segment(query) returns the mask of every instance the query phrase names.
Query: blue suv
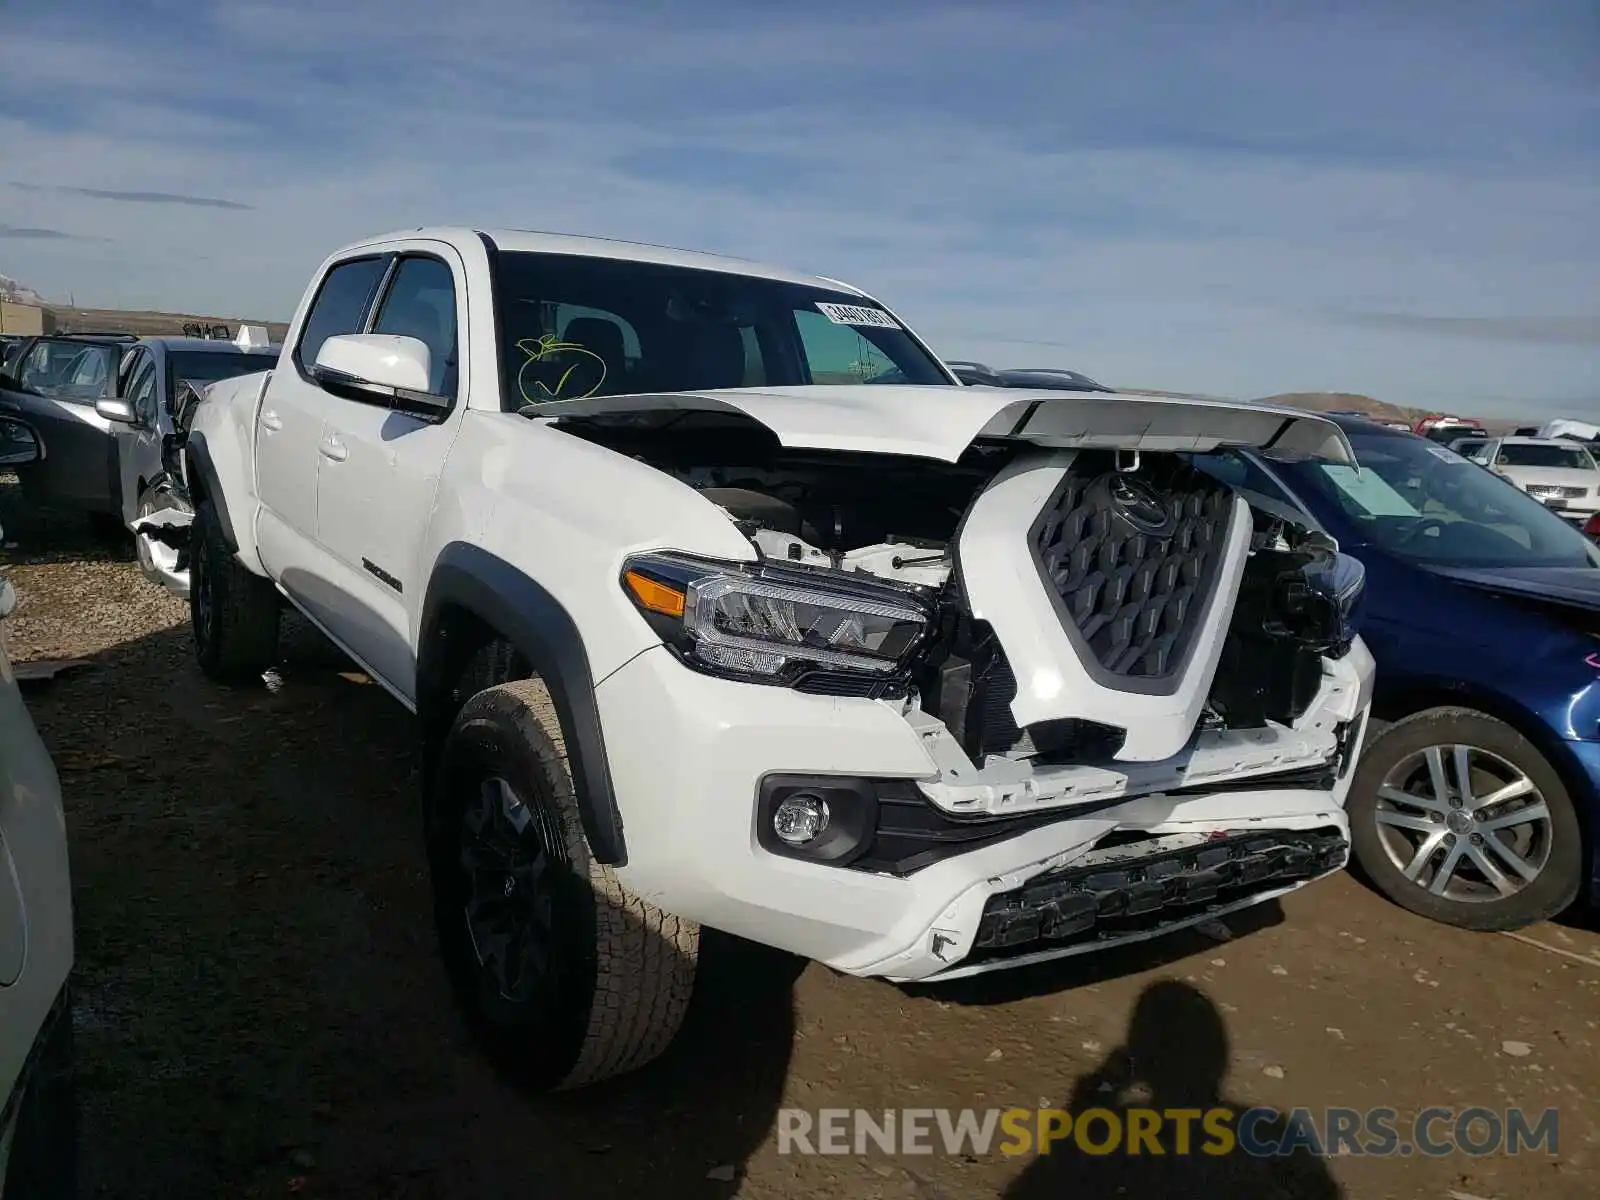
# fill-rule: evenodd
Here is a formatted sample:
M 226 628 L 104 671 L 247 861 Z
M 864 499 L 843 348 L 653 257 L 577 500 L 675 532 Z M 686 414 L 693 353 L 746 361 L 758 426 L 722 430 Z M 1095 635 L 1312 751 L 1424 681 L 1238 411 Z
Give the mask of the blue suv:
M 1367 569 L 1363 637 L 1377 661 L 1373 716 L 1348 801 L 1354 860 L 1373 885 L 1403 907 L 1441 922 L 1477 930 L 1508 930 L 1556 915 L 1581 897 L 1600 898 L 1600 600 L 1600 550 L 1571 525 L 1513 485 L 1429 440 L 1361 418 L 1335 417 L 1354 445 L 1359 468 L 1314 462 L 1270 451 L 1196 455 L 1196 464 L 1291 517 L 1310 518 Z

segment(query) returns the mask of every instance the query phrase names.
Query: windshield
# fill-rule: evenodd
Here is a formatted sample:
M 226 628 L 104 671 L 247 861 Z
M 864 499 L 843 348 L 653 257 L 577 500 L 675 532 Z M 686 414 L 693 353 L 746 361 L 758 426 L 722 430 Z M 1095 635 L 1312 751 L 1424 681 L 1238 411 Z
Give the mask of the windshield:
M 1569 446 L 1544 443 L 1503 443 L 1496 458 L 1496 465 L 1537 467 L 1568 470 L 1596 470 L 1596 464 L 1587 450 L 1580 446 Z
M 109 381 L 115 376 L 122 350 L 121 346 L 65 340 L 40 340 L 34 344 L 17 368 L 17 377 L 22 386 L 56 399 L 78 403 L 92 403 L 107 394 Z
M 851 293 L 731 273 L 585 256 L 503 251 L 498 258 L 495 289 L 503 327 L 503 373 L 511 402 L 533 404 L 592 396 L 810 384 L 941 384 L 957 386 L 925 348 L 880 307 Z
M 245 374 L 267 370 L 275 366 L 277 359 L 277 349 L 270 352 L 208 351 L 174 351 L 169 353 L 169 403 L 174 399 L 177 388 L 184 382 L 190 383 L 198 390 L 211 383 Z
M 1448 450 L 1411 437 L 1349 433 L 1360 468 L 1306 461 L 1283 464 L 1283 471 L 1341 511 L 1365 540 L 1401 558 L 1429 565 L 1464 567 L 1600 567 L 1600 553 L 1580 531 L 1513 485 Z

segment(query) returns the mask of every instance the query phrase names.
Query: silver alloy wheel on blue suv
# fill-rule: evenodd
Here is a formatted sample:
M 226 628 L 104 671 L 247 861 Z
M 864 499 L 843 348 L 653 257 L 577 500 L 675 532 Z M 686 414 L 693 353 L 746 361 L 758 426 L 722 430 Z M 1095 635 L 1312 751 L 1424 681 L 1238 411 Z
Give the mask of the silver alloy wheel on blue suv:
M 1494 717 L 1467 708 L 1433 708 L 1410 716 L 1367 738 L 1349 798 L 1354 858 L 1379 891 L 1403 907 L 1434 920 L 1476 930 L 1511 929 L 1558 914 L 1575 902 L 1582 884 L 1583 842 L 1575 807 L 1559 773 L 1523 734 Z

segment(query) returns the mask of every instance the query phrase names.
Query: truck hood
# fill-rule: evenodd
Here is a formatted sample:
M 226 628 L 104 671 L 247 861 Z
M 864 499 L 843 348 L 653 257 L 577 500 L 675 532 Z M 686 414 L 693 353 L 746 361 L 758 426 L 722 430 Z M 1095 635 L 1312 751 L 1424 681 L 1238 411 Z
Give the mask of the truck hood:
M 697 392 L 593 397 L 540 404 L 532 414 L 537 420 L 691 412 L 742 414 L 768 428 L 785 447 L 905 455 L 954 462 L 978 438 L 1016 439 L 1051 448 L 1119 448 L 1204 453 L 1225 445 L 1280 449 L 1301 456 L 1354 465 L 1356 457 L 1344 432 L 1333 422 L 1314 413 L 1274 406 L 1150 394 L 1108 395 L 930 385 L 846 385 L 712 390 Z

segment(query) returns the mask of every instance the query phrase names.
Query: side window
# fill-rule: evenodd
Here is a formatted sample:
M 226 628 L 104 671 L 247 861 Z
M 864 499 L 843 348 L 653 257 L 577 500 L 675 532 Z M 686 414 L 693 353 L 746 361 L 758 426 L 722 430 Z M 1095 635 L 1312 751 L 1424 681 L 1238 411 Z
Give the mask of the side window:
M 335 266 L 326 276 L 312 304 L 302 330 L 296 352 L 296 361 L 305 370 L 314 364 L 323 343 L 330 336 L 355 333 L 361 330 L 367 309 L 384 271 L 385 259 L 380 256 L 346 261 Z
M 138 366 L 144 360 L 144 351 L 135 346 L 124 354 L 119 370 L 119 386 L 122 390 L 122 394 L 129 394 L 129 384 Z
M 457 313 L 453 278 L 450 268 L 439 260 L 426 257 L 409 257 L 401 260 L 379 310 L 371 332 L 417 338 L 427 346 L 430 354 L 430 378 L 428 391 L 436 395 L 454 397 L 456 390 L 457 364 Z
M 835 323 L 820 312 L 798 308 L 794 313 L 797 331 L 812 382 L 818 384 L 858 384 L 897 370 L 895 362 L 869 339 L 863 328 Z
M 135 369 L 134 381 L 128 392 L 129 402 L 141 426 L 154 429 L 157 420 L 156 399 L 156 372 L 154 362 L 145 357 Z

